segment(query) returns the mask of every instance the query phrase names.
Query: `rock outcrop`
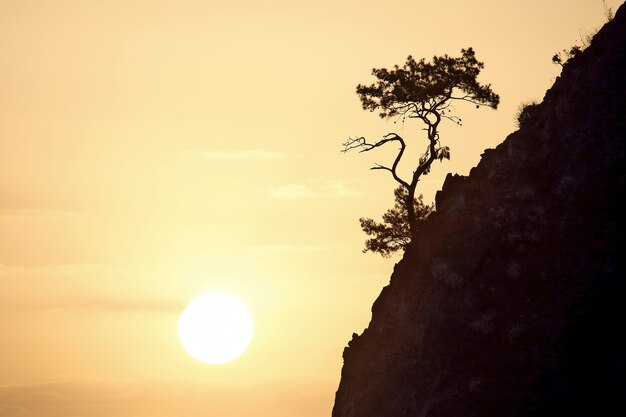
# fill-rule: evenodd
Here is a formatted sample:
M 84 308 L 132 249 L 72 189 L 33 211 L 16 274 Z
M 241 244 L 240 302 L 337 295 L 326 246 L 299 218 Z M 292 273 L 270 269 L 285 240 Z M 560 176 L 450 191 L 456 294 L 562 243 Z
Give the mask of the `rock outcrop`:
M 526 123 L 494 150 L 488 150 L 468 177 L 449 175 L 436 199 L 437 211 L 424 223 L 420 235 L 394 269 L 389 285 L 384 288 L 372 308 L 372 320 L 361 336 L 355 335 L 343 352 L 344 364 L 332 416 L 337 417 L 583 416 L 626 415 L 626 257 L 624 241 L 626 210 L 624 190 L 626 182 L 626 6 L 622 6 L 581 54 L 571 59 Z

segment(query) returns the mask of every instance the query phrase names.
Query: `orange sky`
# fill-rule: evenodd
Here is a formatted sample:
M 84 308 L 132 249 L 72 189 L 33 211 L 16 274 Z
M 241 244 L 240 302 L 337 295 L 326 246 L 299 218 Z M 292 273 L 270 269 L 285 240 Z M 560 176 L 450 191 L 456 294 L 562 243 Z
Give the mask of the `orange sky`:
M 385 163 L 389 153 L 340 155 L 341 144 L 348 136 L 367 135 L 370 139 L 393 130 L 407 138 L 421 139 L 417 124 L 395 125 L 361 110 L 354 86 L 371 81 L 370 68 L 402 64 L 408 55 L 458 54 L 462 47 L 472 46 L 486 66 L 479 80 L 491 84 L 502 100 L 498 111 L 458 105 L 465 126 L 444 125 L 441 140 L 452 148 L 452 160 L 440 165 L 423 181 L 421 191 L 430 202 L 447 172 L 467 173 L 485 148 L 497 145 L 514 127 L 514 114 L 519 102 L 541 98 L 561 69 L 551 63 L 551 56 L 604 23 L 601 0 L 503 1 L 395 1 L 389 7 L 378 1 L 274 1 L 110 0 L 105 2 L 78 0 L 0 0 L 0 330 L 0 416 L 127 417 L 229 416 L 316 417 L 329 415 L 339 380 L 342 350 L 353 332 L 361 332 L 369 321 L 371 304 L 387 281 L 395 261 L 361 253 L 364 237 L 357 222 L 360 216 L 379 217 L 392 203 L 393 181 L 384 173 L 367 170 L 375 162 Z M 206 290 L 227 290 L 245 299 L 255 318 L 255 337 L 248 351 L 234 362 L 219 366 L 203 365 L 187 355 L 178 342 L 175 321 L 189 299 Z M 606 1 L 614 9 L 620 1 Z

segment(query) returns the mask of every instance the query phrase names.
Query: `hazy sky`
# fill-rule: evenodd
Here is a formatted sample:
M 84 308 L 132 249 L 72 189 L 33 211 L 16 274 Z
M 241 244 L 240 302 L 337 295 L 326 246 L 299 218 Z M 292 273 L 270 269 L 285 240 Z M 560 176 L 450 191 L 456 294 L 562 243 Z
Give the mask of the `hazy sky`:
M 551 56 L 600 26 L 604 21 L 602 0 L 449 1 L 277 1 L 107 0 L 0 0 L 0 416 L 126 417 L 235 416 L 310 417 L 329 416 L 340 375 L 342 350 L 353 332 L 360 333 L 369 321 L 371 304 L 389 278 L 395 259 L 361 253 L 364 239 L 357 220 L 362 216 L 378 218 L 392 203 L 393 182 L 386 173 L 367 170 L 374 162 L 387 163 L 393 149 L 370 155 L 339 154 L 343 140 L 361 134 L 373 139 L 392 130 L 415 142 L 423 139 L 418 124 L 394 124 L 362 110 L 354 89 L 356 84 L 372 82 L 371 68 L 402 64 L 408 55 L 456 54 L 471 45 L 486 66 L 480 78 L 502 96 L 498 111 L 457 105 L 465 126 L 444 125 L 441 139 L 452 148 L 452 160 L 437 166 L 420 187 L 429 202 L 448 171 L 467 174 L 485 148 L 497 146 L 514 128 L 514 113 L 520 102 L 541 98 L 561 69 L 551 63 Z M 249 306 L 255 318 L 255 336 L 249 350 L 234 362 L 219 366 L 203 365 L 185 354 L 175 333 L 178 315 L 191 297 L 208 289 L 237 293 Z M 614 9 L 621 1 L 607 0 Z

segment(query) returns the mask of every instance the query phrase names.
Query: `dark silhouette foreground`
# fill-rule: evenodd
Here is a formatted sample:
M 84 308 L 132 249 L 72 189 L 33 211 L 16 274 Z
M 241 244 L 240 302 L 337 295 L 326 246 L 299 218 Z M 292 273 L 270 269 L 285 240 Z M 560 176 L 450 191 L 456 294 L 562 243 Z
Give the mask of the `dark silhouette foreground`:
M 371 322 L 361 336 L 355 336 L 344 351 L 344 362 L 332 416 L 337 417 L 462 417 L 626 416 L 626 305 L 626 215 L 626 70 L 626 7 L 622 6 L 583 52 L 568 62 L 529 120 L 498 147 L 487 151 L 468 177 L 449 176 L 436 199 L 437 211 L 426 219 L 373 306 Z

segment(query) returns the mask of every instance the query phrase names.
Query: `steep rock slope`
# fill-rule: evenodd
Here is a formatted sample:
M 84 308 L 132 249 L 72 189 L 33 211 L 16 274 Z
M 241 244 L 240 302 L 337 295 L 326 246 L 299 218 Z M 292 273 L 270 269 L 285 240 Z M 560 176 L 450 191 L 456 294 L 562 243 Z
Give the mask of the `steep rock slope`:
M 390 281 L 372 307 L 372 321 L 361 336 L 355 334 L 344 352 L 344 364 L 332 417 L 469 416 L 503 416 L 558 415 L 577 416 L 626 415 L 626 277 L 624 239 L 626 208 L 624 204 L 626 125 L 626 7 L 622 6 L 582 54 L 570 61 L 527 123 L 495 149 L 486 151 L 479 165 L 466 177 L 449 175 L 437 197 L 437 212 L 425 222 L 420 236 L 396 266 Z

